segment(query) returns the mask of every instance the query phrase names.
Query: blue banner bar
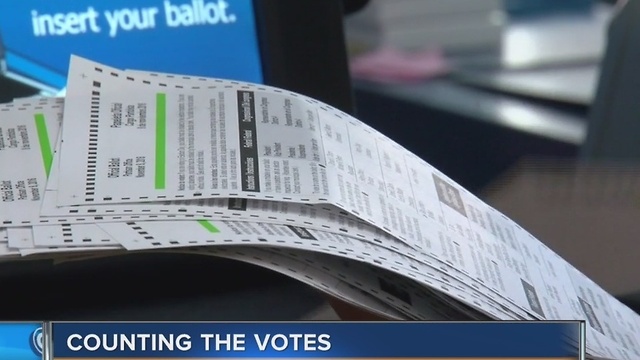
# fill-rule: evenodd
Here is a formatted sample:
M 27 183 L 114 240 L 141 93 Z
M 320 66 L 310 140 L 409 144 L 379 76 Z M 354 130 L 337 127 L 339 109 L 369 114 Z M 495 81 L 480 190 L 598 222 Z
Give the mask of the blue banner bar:
M 0 322 L 0 359 L 23 360 L 42 360 L 43 346 L 43 342 L 42 323 L 35 323 L 31 322 L 27 323 L 8 323 Z
M 366 323 L 319 323 L 53 323 L 53 359 L 70 358 L 214 358 L 222 357 L 241 358 L 351 358 L 358 357 L 378 358 L 479 357 L 504 357 L 577 358 L 579 339 L 579 323 L 514 322 L 432 323 L 404 322 Z

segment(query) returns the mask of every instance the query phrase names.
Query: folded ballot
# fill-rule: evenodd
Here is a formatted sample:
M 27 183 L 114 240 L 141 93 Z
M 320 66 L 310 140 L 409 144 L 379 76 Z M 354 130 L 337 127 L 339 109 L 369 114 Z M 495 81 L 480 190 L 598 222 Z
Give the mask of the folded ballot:
M 137 251 L 195 253 L 244 261 L 281 272 L 339 298 L 391 319 L 441 320 L 586 320 L 588 353 L 595 358 L 640 359 L 640 317 L 511 220 L 489 206 L 436 169 L 374 129 L 347 114 L 311 98 L 282 89 L 233 81 L 117 69 L 75 56 L 71 60 L 66 97 L 21 99 L 0 107 L 0 261 L 18 261 L 39 256 L 65 262 Z

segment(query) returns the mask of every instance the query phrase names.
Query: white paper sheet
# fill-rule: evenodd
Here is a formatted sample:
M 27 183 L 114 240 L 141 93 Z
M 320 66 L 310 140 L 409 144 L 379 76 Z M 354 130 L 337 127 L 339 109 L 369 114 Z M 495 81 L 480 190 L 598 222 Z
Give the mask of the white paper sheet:
M 34 99 L 30 102 L 16 102 L 0 106 L 0 170 L 0 226 L 28 224 L 31 220 L 39 218 L 40 208 L 48 174 L 50 170 L 53 151 L 53 147 L 57 141 L 63 113 L 63 101 L 59 99 Z
M 15 183 L 35 177 L 40 198 L 23 205 L 0 203 L 5 229 L 0 229 L 0 259 L 29 255 L 108 254 L 118 250 L 188 252 L 235 258 L 279 271 L 309 284 L 327 291 L 376 311 L 416 319 L 455 318 L 460 315 L 503 320 L 588 320 L 589 353 L 596 357 L 630 359 L 639 357 L 640 317 L 597 286 L 524 229 L 391 140 L 356 119 L 308 97 L 266 86 L 229 81 L 120 70 L 73 56 L 66 99 L 27 104 L 6 105 L 5 115 L 15 112 L 21 116 L 4 116 L 0 111 L 0 128 L 17 129 L 27 134 L 25 126 L 35 126 L 34 113 L 43 113 L 45 120 L 63 116 L 59 142 L 49 136 L 49 168 L 43 166 L 42 151 L 17 151 L 15 139 L 11 148 L 0 148 L 1 174 L 10 174 L 11 189 L 2 191 L 7 200 L 16 194 Z M 49 134 L 60 127 L 60 120 L 46 123 Z M 12 161 L 18 159 L 26 165 L 13 171 Z

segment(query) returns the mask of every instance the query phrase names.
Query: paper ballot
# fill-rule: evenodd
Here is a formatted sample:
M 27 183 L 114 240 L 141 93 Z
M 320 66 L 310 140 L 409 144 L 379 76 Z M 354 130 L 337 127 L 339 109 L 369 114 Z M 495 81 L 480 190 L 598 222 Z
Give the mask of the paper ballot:
M 314 99 L 273 87 L 223 80 L 118 69 L 78 57 L 72 57 L 65 99 L 20 100 L 0 107 L 0 262 L 48 256 L 62 262 L 117 255 L 129 251 L 184 252 L 232 258 L 281 272 L 348 302 L 393 319 L 443 320 L 480 319 L 511 320 L 586 320 L 588 352 L 593 357 L 616 359 L 640 359 L 640 318 L 520 226 L 387 137 L 354 118 Z
M 328 186 L 323 187 L 323 151 L 320 147 L 317 107 L 308 100 L 244 85 L 214 84 L 203 86 L 183 86 L 178 83 L 152 81 L 139 74 L 131 75 L 74 57 L 69 66 L 78 79 L 70 79 L 66 99 L 71 102 L 67 125 L 63 131 L 63 139 L 77 137 L 81 140 L 63 144 L 62 150 L 70 155 L 60 160 L 61 172 L 67 173 L 68 168 L 83 164 L 83 171 L 76 171 L 59 189 L 58 204 L 73 205 L 172 199 L 188 199 L 217 196 L 251 196 L 262 194 L 293 200 L 305 199 L 326 200 Z M 268 164 L 287 173 L 286 181 L 274 183 L 275 171 L 266 168 L 263 159 L 272 159 Z M 117 90 L 132 85 L 151 90 L 130 93 Z M 103 146 L 109 142 L 114 142 L 113 146 Z M 96 160 L 95 164 L 89 163 L 90 158 Z
M 53 147 L 56 142 L 61 123 L 63 111 L 63 100 L 55 98 L 38 98 L 18 101 L 0 106 L 0 163 L 0 194 L 2 200 L 0 204 L 0 226 L 28 224 L 31 220 L 39 218 L 40 206 L 44 193 L 46 182 L 52 165 Z

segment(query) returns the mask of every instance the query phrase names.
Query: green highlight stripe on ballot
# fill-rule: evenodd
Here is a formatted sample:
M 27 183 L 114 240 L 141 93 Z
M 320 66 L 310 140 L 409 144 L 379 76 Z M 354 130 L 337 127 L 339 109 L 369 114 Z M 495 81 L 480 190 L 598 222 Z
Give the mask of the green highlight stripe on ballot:
M 165 189 L 166 183 L 166 94 L 162 93 L 156 93 L 156 132 L 155 155 L 155 189 L 160 190 Z
M 198 220 L 198 223 L 204 228 L 211 233 L 218 233 L 219 231 L 210 221 L 204 220 Z
M 44 115 L 42 114 L 36 114 L 34 115 L 37 134 L 38 138 L 45 172 L 47 177 L 49 176 L 52 164 L 53 157 L 53 153 L 49 138 L 48 131 Z

